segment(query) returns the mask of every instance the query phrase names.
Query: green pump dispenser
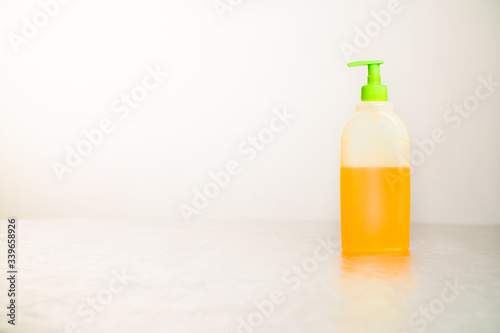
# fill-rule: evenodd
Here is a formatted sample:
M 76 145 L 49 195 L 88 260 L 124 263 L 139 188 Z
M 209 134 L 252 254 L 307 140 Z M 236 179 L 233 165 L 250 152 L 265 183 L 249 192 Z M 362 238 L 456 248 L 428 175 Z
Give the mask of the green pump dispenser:
M 381 84 L 381 79 L 379 65 L 383 64 L 383 61 L 357 61 L 346 64 L 350 67 L 368 65 L 368 72 L 367 85 L 362 86 L 361 93 L 361 101 L 387 101 L 387 87 Z

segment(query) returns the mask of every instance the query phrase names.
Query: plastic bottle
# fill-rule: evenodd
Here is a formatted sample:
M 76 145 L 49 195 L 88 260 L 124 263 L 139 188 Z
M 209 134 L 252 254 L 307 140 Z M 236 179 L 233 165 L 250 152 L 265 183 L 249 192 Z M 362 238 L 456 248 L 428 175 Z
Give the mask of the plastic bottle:
M 356 106 L 356 112 L 348 121 L 344 127 L 341 139 L 341 169 L 340 173 L 341 205 L 341 231 L 342 247 L 345 252 L 403 252 L 409 249 L 410 216 L 410 186 L 409 141 L 407 129 L 402 121 L 393 111 L 393 104 L 387 100 L 387 87 L 381 84 L 379 65 L 384 61 L 360 61 L 347 64 L 350 67 L 368 65 L 368 82 L 361 90 L 361 101 Z

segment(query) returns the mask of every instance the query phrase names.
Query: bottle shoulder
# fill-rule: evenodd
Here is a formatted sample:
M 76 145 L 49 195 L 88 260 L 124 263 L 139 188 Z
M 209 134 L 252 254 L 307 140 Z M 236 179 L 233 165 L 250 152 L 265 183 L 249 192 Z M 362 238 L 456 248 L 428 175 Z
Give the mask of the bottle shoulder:
M 392 102 L 389 106 L 385 104 L 381 106 L 382 103 L 372 103 L 374 104 L 379 104 L 374 106 L 363 104 L 367 102 L 360 102 L 356 107 L 356 112 L 349 118 L 344 127 L 341 138 L 342 142 L 353 140 L 366 137 L 368 135 L 386 135 L 391 134 L 399 141 L 409 141 L 408 131 L 403 121 L 397 114 L 392 111 Z

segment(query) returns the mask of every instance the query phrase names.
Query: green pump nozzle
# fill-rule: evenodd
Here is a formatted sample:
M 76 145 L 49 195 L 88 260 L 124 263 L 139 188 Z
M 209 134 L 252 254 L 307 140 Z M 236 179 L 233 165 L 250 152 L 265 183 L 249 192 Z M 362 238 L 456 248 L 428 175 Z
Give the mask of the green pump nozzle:
M 387 87 L 381 84 L 381 79 L 379 65 L 383 64 L 383 61 L 358 61 L 346 64 L 350 67 L 368 65 L 368 72 L 367 85 L 362 86 L 361 93 L 361 101 L 387 101 Z

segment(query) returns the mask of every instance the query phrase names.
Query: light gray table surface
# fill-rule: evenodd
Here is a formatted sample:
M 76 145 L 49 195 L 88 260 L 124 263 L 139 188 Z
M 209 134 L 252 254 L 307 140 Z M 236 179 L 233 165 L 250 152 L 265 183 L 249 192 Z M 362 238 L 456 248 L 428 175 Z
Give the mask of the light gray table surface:
M 411 245 L 409 253 L 356 256 L 342 254 L 338 222 L 259 222 L 253 221 L 199 222 L 189 226 L 164 221 L 136 220 L 119 221 L 94 219 L 20 220 L 18 231 L 18 290 L 16 326 L 8 325 L 5 305 L 1 311 L 0 332 L 47 333 L 76 332 L 135 332 L 222 332 L 260 333 L 371 332 L 500 332 L 500 226 L 477 226 L 412 224 Z M 0 268 L 6 276 L 6 226 L 1 224 Z M 0 283 L 2 306 L 7 302 L 7 283 L 4 277 Z

